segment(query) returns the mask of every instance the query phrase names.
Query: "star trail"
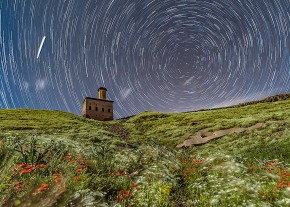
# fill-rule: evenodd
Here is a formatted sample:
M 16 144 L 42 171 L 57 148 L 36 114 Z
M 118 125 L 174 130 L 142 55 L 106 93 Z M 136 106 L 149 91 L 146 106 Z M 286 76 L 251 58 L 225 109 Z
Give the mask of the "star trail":
M 232 105 L 242 102 L 259 99 L 271 95 L 290 92 L 289 41 L 289 17 L 290 5 L 289 0 L 127 0 L 0 0 L 0 108 L 26 108 L 60 110 L 66 111 L 80 115 L 84 96 L 97 97 L 97 88 L 104 85 L 108 90 L 108 99 L 114 100 L 114 118 L 123 117 L 149 110 L 168 112 L 178 112 Z

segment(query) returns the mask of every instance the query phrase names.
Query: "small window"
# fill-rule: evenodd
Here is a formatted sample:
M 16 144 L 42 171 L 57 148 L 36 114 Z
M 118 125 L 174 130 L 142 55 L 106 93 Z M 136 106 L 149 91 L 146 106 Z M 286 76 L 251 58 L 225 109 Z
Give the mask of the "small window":
M 108 109 L 108 112 L 110 112 L 110 109 Z
M 104 108 L 102 108 L 102 112 L 104 112 Z
M 98 107 L 95 107 L 95 110 L 98 111 Z
M 89 106 L 89 110 L 91 110 L 91 106 Z

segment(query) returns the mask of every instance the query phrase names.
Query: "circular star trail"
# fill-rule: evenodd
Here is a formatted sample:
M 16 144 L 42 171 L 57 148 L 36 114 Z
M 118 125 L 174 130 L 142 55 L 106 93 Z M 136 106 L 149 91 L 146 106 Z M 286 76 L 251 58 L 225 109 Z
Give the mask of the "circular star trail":
M 169 112 L 178 112 L 231 105 L 290 91 L 289 42 L 289 18 L 290 4 L 288 0 L 170 0 L 45 0 L 1 0 L 0 8 L 0 108 L 26 108 L 62 110 L 80 115 L 84 96 L 97 97 L 97 88 L 104 85 L 108 90 L 108 98 L 114 101 L 114 117 L 119 118 L 149 110 Z

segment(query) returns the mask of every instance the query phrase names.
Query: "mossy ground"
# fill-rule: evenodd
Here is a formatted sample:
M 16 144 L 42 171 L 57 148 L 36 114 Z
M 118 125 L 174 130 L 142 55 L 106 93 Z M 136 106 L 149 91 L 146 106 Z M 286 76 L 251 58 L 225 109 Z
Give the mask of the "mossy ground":
M 290 99 L 273 102 L 258 102 L 254 104 L 230 108 L 173 114 L 167 113 L 147 112 L 125 119 L 103 122 L 85 119 L 68 113 L 57 111 L 33 110 L 24 109 L 18 110 L 0 110 L 0 205 L 5 206 L 252 206 L 290 206 Z M 213 131 L 235 127 L 247 127 L 266 121 L 278 121 L 268 124 L 266 128 L 228 135 L 201 146 L 184 149 L 176 149 L 176 145 L 182 142 L 192 134 L 202 129 L 208 128 Z

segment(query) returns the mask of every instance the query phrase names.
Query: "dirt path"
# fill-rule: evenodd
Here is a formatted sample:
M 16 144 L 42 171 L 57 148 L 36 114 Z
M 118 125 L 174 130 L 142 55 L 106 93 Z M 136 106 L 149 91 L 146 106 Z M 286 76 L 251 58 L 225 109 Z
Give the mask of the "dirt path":
M 176 146 L 177 148 L 194 146 L 195 145 L 201 145 L 206 143 L 214 139 L 215 139 L 234 133 L 239 133 L 245 131 L 253 130 L 255 129 L 264 128 L 270 123 L 275 123 L 278 121 L 267 121 L 264 123 L 258 123 L 250 127 L 244 128 L 237 128 L 239 127 L 222 130 L 217 131 L 213 132 L 209 132 L 208 129 L 201 130 L 196 133 L 192 135 L 186 140 L 182 143 Z

